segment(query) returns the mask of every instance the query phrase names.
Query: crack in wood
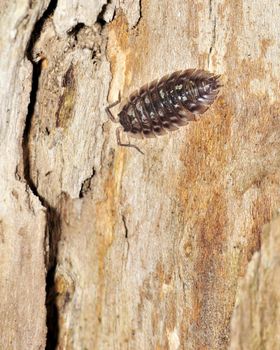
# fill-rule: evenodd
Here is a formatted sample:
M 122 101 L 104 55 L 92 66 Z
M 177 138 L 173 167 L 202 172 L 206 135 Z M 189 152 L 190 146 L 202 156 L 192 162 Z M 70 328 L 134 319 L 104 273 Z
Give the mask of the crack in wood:
M 122 215 L 122 220 L 124 225 L 125 233 L 125 238 L 128 239 L 128 230 L 125 217 L 126 216 Z
M 58 343 L 59 326 L 58 325 L 58 309 L 56 305 L 55 271 L 56 271 L 57 259 L 58 243 L 60 239 L 60 215 L 56 208 L 52 208 L 45 199 L 40 194 L 37 187 L 32 178 L 30 168 L 31 164 L 30 153 L 30 134 L 32 127 L 32 121 L 34 116 L 40 77 L 42 69 L 42 59 L 34 59 L 33 54 L 33 49 L 36 42 L 40 36 L 44 23 L 53 13 L 57 5 L 57 0 L 51 0 L 47 8 L 41 17 L 34 26 L 29 42 L 26 49 L 26 56 L 31 62 L 33 67 L 32 78 L 32 84 L 30 94 L 30 100 L 26 117 L 26 121 L 23 136 L 22 146 L 23 152 L 23 171 L 24 179 L 34 195 L 38 197 L 42 205 L 46 208 L 47 212 L 45 244 L 49 249 L 49 254 L 45 256 L 45 263 L 47 271 L 46 280 L 46 298 L 47 320 L 46 322 L 47 330 L 46 349 L 55 349 Z
M 211 19 L 213 6 L 212 5 L 213 0 L 209 0 L 209 19 Z
M 97 23 L 99 23 L 103 28 L 107 23 L 107 22 L 105 18 L 106 12 L 109 4 L 110 6 L 111 4 L 111 0 L 108 0 L 102 7 L 100 12 L 97 18 Z M 112 21 L 113 19 L 115 14 L 115 10 L 113 16 Z
M 76 42 L 78 40 L 77 35 L 78 37 L 78 33 L 82 30 L 81 29 L 85 27 L 85 24 L 81 22 L 78 22 L 76 25 L 67 31 L 67 35 L 69 36 L 73 36 Z
M 139 24 L 143 16 L 143 12 L 142 7 L 143 9 L 142 0 L 139 0 L 139 16 L 136 23 L 135 23 L 131 29 L 135 29 Z
M 92 168 L 92 172 L 90 176 L 84 180 L 81 186 L 81 188 L 79 194 L 79 198 L 84 198 L 87 193 L 91 190 L 91 181 L 95 175 L 96 173 L 94 168 Z
M 128 261 L 128 257 L 130 249 L 130 244 L 128 234 L 128 229 L 126 221 L 125 215 L 122 215 L 122 221 L 124 226 L 125 234 L 125 241 L 127 245 L 127 250 L 126 248 L 123 252 L 122 263 L 122 270 L 124 270 L 124 266 L 126 268 Z
M 32 85 L 30 93 L 30 101 L 28 106 L 28 110 L 26 118 L 25 127 L 23 134 L 23 140 L 22 144 L 23 152 L 23 167 L 24 171 L 23 172 L 25 180 L 33 193 L 36 196 L 40 199 L 42 205 L 44 205 L 44 201 L 39 194 L 36 186 L 31 176 L 30 171 L 30 159 L 29 138 L 30 132 L 32 125 L 32 120 L 34 113 L 37 96 L 38 86 L 42 68 L 41 61 L 37 63 L 32 62 L 33 66 L 32 79 Z
M 207 62 L 208 67 L 209 69 L 211 56 L 216 40 L 216 15 L 214 15 L 213 25 L 212 36 L 211 43 L 209 48 Z M 209 0 L 209 18 L 210 22 L 212 20 L 213 8 L 213 0 Z

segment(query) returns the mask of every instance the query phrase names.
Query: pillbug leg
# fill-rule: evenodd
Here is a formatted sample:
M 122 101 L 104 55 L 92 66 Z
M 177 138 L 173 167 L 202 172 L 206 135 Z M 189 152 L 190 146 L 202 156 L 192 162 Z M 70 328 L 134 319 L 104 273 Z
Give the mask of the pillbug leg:
M 118 144 L 120 146 L 128 147 L 132 147 L 139 151 L 140 153 L 144 155 L 144 153 L 135 145 L 129 143 L 127 144 L 122 143 L 120 139 L 120 132 L 122 128 L 120 127 L 119 126 L 116 130 L 117 145 Z
M 108 116 L 112 121 L 116 123 L 118 122 L 117 120 L 110 110 L 112 108 L 117 105 L 121 102 L 121 100 L 120 91 L 118 95 L 118 100 L 109 105 L 105 108 L 105 110 Z

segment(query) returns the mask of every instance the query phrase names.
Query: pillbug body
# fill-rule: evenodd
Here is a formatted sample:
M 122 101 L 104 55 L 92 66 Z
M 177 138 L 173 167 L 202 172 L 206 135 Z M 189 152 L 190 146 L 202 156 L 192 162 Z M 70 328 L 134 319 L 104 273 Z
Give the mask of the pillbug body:
M 145 85 L 130 95 L 129 99 L 125 102 L 118 115 L 118 121 L 121 124 L 123 131 L 129 133 L 131 136 L 140 138 L 147 137 L 152 137 L 164 134 L 168 131 L 176 130 L 181 126 L 186 124 L 190 121 L 196 120 L 198 115 L 204 113 L 214 101 L 219 91 L 220 85 L 219 80 L 219 76 L 203 70 L 190 69 L 183 71 L 178 71 Z M 142 153 L 135 145 L 121 143 L 120 138 L 120 134 L 121 128 L 117 128 L 117 139 L 119 145 L 134 147 Z M 119 100 L 106 108 L 107 113 L 112 120 L 117 121 L 109 109 L 120 102 L 120 97 Z

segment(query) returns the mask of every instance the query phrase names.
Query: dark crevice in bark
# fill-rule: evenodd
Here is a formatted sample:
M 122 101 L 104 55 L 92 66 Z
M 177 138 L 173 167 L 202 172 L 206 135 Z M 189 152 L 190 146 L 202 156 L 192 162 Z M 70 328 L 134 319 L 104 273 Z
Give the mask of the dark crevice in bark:
M 91 191 L 91 181 L 95 175 L 96 173 L 94 167 L 92 170 L 92 174 L 87 178 L 83 181 L 79 194 L 79 198 L 84 198 L 86 194 L 90 191 Z
M 59 311 L 57 305 L 57 294 L 58 296 L 57 287 L 55 281 L 55 277 L 57 264 L 58 244 L 60 240 L 61 234 L 61 216 L 59 211 L 55 208 L 48 206 L 47 217 L 47 223 L 48 223 L 46 236 L 48 239 L 49 252 L 49 256 L 46 263 L 47 268 L 46 285 L 46 297 L 47 319 L 47 336 L 46 349 L 49 350 L 56 349 L 58 344 L 59 328 Z
M 128 257 L 130 250 L 129 234 L 125 215 L 122 215 L 122 219 L 124 227 L 125 235 L 125 241 L 127 245 L 127 247 L 124 260 L 127 262 L 128 261 Z
M 211 19 L 212 13 L 213 8 L 212 3 L 213 0 L 209 0 L 209 19 Z
M 85 27 L 85 24 L 81 22 L 78 23 L 67 32 L 68 37 L 69 36 L 73 36 L 77 42 L 77 36 L 81 29 Z
M 212 53 L 212 51 L 215 45 L 216 39 L 216 16 L 213 21 L 214 21 L 213 26 L 212 39 L 208 54 L 208 67 L 209 69 L 211 55 Z
M 57 256 L 58 244 L 60 236 L 60 217 L 59 213 L 56 209 L 51 207 L 48 203 L 40 194 L 37 187 L 32 178 L 31 169 L 30 138 L 30 134 L 32 127 L 32 121 L 34 116 L 40 77 L 42 68 L 41 60 L 33 60 L 33 49 L 36 42 L 40 36 L 44 23 L 53 13 L 57 5 L 57 0 L 51 0 L 48 7 L 41 17 L 35 25 L 26 50 L 26 55 L 33 65 L 32 84 L 30 95 L 30 100 L 27 113 L 22 145 L 23 151 L 24 178 L 34 195 L 38 197 L 47 210 L 47 217 L 46 236 L 45 238 L 46 244 L 49 248 L 48 257 L 45 262 L 47 271 L 46 282 L 46 297 L 47 319 L 47 340 L 46 349 L 55 349 L 58 343 L 59 328 L 58 327 L 58 309 L 56 305 L 55 277 L 55 273 L 57 261 Z
M 122 220 L 124 225 L 125 233 L 125 238 L 128 239 L 128 230 L 126 222 L 126 219 L 124 215 L 122 215 Z
M 51 0 L 48 7 L 47 8 L 41 17 L 36 23 L 34 27 L 33 31 L 31 35 L 30 40 L 27 47 L 26 54 L 30 61 L 33 63 L 32 53 L 35 42 L 36 42 L 40 35 L 44 24 L 48 18 L 52 15 L 57 5 L 58 0 Z
M 95 21 L 101 25 L 101 27 L 102 27 L 106 25 L 107 23 L 104 18 L 105 13 L 107 8 L 107 6 L 109 3 L 108 1 L 107 3 L 103 5 L 101 10 L 97 18 L 97 21 Z
M 139 17 L 137 21 L 133 27 L 132 29 L 136 28 L 139 24 L 141 20 L 143 15 L 142 12 L 143 12 L 142 9 L 142 0 L 139 0 Z
M 34 114 L 35 107 L 40 76 L 41 74 L 41 62 L 35 63 L 32 62 L 33 66 L 32 79 L 32 85 L 30 95 L 30 103 L 29 101 L 28 109 L 23 137 L 23 145 L 22 143 L 23 151 L 24 175 L 24 177 L 34 195 L 38 196 L 43 206 L 43 200 L 38 193 L 36 185 L 34 183 L 30 173 L 30 158 L 29 141 L 29 137 L 32 124 L 32 118 Z
M 139 21 L 142 17 L 142 0 L 139 0 L 139 6 L 140 8 L 139 13 L 140 11 L 139 16 Z
M 100 24 L 101 28 L 103 28 L 107 23 L 106 19 L 105 21 L 105 15 L 109 4 L 110 5 L 112 4 L 111 0 L 108 0 L 107 3 L 106 3 L 103 5 L 101 10 L 97 18 L 97 23 Z M 115 9 L 114 12 L 112 20 L 114 19 L 115 13 Z

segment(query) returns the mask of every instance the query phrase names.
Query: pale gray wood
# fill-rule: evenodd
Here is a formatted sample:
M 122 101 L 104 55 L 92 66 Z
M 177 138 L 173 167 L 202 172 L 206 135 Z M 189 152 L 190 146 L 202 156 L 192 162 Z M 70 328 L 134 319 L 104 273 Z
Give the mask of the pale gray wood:
M 45 211 L 38 198 L 31 192 L 26 183 L 23 174 L 22 139 L 30 96 L 32 73 L 32 66 L 25 56 L 26 49 L 35 24 L 48 5 L 48 1 L 34 2 L 32 10 L 28 0 L 14 2 L 1 0 L 0 5 L 0 45 L 1 49 L 0 66 L 0 155 L 0 190 L 1 194 L 0 211 L 0 349 L 44 349 L 46 332 L 45 289 L 45 281 L 44 244 L 46 224 Z

